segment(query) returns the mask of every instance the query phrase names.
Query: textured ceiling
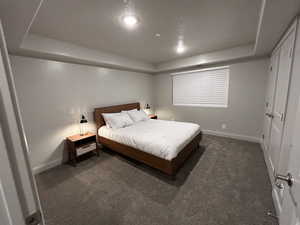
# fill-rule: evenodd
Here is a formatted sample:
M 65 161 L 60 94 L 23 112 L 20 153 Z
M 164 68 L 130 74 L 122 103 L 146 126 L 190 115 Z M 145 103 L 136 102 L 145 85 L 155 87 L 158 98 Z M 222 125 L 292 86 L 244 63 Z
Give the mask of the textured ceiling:
M 119 21 L 120 16 L 124 11 L 125 3 L 121 0 L 45 0 L 29 32 L 36 34 L 60 40 L 66 41 L 86 47 L 105 51 L 155 64 L 175 59 L 251 43 L 255 41 L 260 8 L 262 0 L 156 0 L 141 0 L 131 1 L 140 20 L 139 26 L 133 30 L 125 29 Z M 183 55 L 176 55 L 175 48 L 178 38 L 182 33 L 187 50 Z M 156 32 L 161 34 L 160 38 L 155 37 Z

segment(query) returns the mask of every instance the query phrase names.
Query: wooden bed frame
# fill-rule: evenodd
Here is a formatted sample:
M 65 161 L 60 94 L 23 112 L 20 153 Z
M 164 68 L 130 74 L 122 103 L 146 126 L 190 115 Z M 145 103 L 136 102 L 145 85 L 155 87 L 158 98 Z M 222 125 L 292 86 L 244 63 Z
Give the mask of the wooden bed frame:
M 134 159 L 147 165 L 157 169 L 173 177 L 193 151 L 197 149 L 202 138 L 202 131 L 178 154 L 176 158 L 172 159 L 171 161 L 163 159 L 153 155 L 123 144 L 118 143 L 112 140 L 102 137 L 98 135 L 98 129 L 106 124 L 102 116 L 102 113 L 113 113 L 120 112 L 123 110 L 129 110 L 136 109 L 140 110 L 140 103 L 129 103 L 131 104 L 118 105 L 106 107 L 96 108 L 94 112 L 94 118 L 96 123 L 97 131 L 97 141 L 101 144 L 110 149 L 128 157 Z

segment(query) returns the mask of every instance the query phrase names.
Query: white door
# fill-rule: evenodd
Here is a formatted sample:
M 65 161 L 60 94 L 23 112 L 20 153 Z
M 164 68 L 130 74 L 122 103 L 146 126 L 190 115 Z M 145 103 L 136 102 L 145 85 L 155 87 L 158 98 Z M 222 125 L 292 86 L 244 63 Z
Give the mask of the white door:
M 0 224 L 11 225 L 17 224 L 24 225 L 24 220 L 20 202 L 17 191 L 15 187 L 15 182 L 13 178 L 13 174 L 11 169 L 7 152 L 7 148 L 3 136 L 2 127 L 0 123 Z M 13 209 L 14 213 L 10 213 Z
M 269 72 L 267 84 L 267 88 L 265 102 L 265 117 L 264 121 L 263 140 L 264 148 L 267 152 L 269 150 L 269 146 L 270 134 L 272 119 L 274 98 L 277 79 L 278 66 L 279 58 L 279 52 L 278 50 L 271 56 L 270 63 Z
M 290 86 L 289 91 L 288 102 L 284 132 L 282 143 L 282 148 L 280 157 L 279 168 L 277 172 L 283 175 L 287 175 L 289 172 L 294 177 L 294 181 L 293 186 L 289 187 L 286 182 L 279 180 L 275 183 L 281 184 L 277 187 L 284 187 L 281 190 L 283 198 L 281 200 L 281 210 L 279 210 L 279 220 L 281 225 L 294 225 L 299 224 L 299 203 L 300 205 L 299 197 L 300 193 L 299 182 L 300 168 L 299 170 L 300 162 L 300 146 L 299 142 L 300 138 L 300 72 L 300 36 L 299 34 L 300 24 L 298 24 L 296 42 L 294 52 Z
M 300 225 L 300 101 L 298 101 L 297 113 L 296 115 L 295 126 L 292 144 L 290 145 L 289 158 L 289 162 L 288 171 L 285 175 L 290 173 L 292 177 L 292 184 L 288 185 L 284 181 L 285 185 L 285 189 L 283 197 L 282 210 L 279 216 L 280 225 Z M 297 86 L 300 88 L 300 81 Z
M 293 46 L 294 48 L 295 31 L 292 31 L 287 37 L 281 46 L 279 56 L 278 70 L 276 86 L 273 114 L 272 115 L 273 119 L 271 124 L 269 152 L 272 165 L 274 171 L 277 172 L 279 163 L 281 148 L 282 139 L 284 128 L 285 115 L 286 111 L 288 93 L 289 87 L 290 75 L 292 60 Z
M 5 41 L 2 26 L 0 21 L 0 106 L 0 224 L 7 225 L 31 225 L 44 224 L 41 213 L 40 203 L 38 197 L 35 181 L 31 171 L 27 153 L 27 145 L 24 133 L 17 100 L 15 88 Z

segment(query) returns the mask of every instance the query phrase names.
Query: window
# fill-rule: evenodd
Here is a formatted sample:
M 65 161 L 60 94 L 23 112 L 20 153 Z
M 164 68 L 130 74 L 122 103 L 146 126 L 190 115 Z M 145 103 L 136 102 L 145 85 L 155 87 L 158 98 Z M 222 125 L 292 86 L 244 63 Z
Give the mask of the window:
M 228 97 L 229 75 L 229 67 L 225 66 L 227 67 L 222 67 L 191 71 L 173 74 L 173 105 L 212 107 L 228 107 Z

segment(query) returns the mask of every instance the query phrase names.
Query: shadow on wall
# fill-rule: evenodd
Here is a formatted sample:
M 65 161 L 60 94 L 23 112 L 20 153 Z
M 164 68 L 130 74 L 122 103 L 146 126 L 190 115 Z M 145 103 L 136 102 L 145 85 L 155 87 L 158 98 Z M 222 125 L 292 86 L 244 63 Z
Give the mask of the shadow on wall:
M 54 162 L 59 161 L 61 163 L 67 162 L 68 158 L 67 144 L 66 143 L 65 139 L 63 139 L 53 151 L 49 156 L 47 160 L 47 162 L 51 162 L 56 163 Z

